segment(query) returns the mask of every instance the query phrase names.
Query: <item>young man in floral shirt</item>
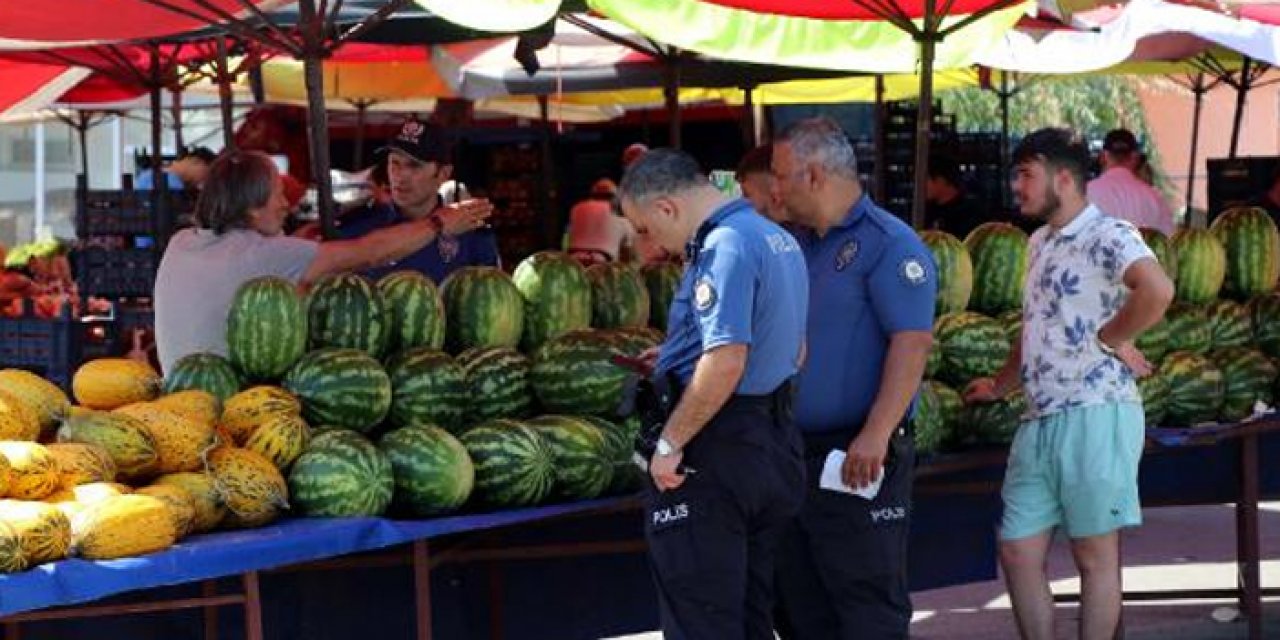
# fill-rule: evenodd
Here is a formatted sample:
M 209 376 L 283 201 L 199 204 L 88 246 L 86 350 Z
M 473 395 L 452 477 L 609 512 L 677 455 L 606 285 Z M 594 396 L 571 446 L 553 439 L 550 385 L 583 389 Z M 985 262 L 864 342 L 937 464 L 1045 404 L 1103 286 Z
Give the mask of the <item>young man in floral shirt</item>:
M 1090 205 L 1086 198 L 1087 146 L 1077 134 L 1066 129 L 1044 129 L 1025 137 L 1015 153 L 1013 189 L 1024 215 L 1046 222 L 1031 238 L 1030 263 L 1025 286 L 1022 337 L 997 377 L 975 380 L 964 392 L 967 401 L 992 401 L 1022 386 L 1029 410 L 1012 444 L 1003 490 L 1004 512 L 1000 528 L 1000 558 L 1022 638 L 1054 639 L 1052 597 L 1044 570 L 1054 528 L 1061 527 L 1069 538 L 1082 581 L 1080 639 L 1109 640 L 1117 633 L 1122 601 L 1118 530 L 1141 523 L 1137 477 L 1144 436 L 1144 416 L 1135 378 L 1149 374 L 1152 369 L 1132 341 L 1161 318 L 1173 295 L 1173 286 L 1134 226 Z

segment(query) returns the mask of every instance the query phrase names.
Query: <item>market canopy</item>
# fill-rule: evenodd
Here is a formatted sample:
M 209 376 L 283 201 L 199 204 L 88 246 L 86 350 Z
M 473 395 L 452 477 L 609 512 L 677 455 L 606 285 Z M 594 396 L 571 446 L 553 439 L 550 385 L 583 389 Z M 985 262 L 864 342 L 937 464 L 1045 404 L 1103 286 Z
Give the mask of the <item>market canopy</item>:
M 271 11 L 293 0 L 166 0 L 159 2 L 144 0 L 60 0 L 51 4 L 21 0 L 0 1 L 0 49 L 38 49 L 161 38 L 192 31 L 231 20 L 250 19 L 260 12 Z
M 0 60 L 0 78 L 5 79 L 0 84 L 0 121 L 22 115 L 45 108 L 88 76 L 92 73 L 87 69 L 66 66 L 37 64 L 18 61 Z

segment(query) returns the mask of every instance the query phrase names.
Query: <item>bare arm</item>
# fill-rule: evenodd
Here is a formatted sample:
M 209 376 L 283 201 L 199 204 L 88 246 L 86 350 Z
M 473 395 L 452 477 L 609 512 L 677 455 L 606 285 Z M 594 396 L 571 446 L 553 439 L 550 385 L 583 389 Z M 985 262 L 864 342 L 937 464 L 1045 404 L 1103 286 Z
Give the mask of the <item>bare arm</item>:
M 1154 258 L 1144 258 L 1133 263 L 1125 271 L 1123 281 L 1130 292 L 1124 304 L 1112 319 L 1099 330 L 1099 338 L 1109 345 L 1119 345 L 1133 341 L 1138 335 L 1158 322 L 1162 318 L 1174 295 L 1174 285 Z
M 933 341 L 931 331 L 903 331 L 892 335 L 884 363 L 880 386 L 862 430 L 887 439 L 902 420 L 906 413 L 923 377 L 929 352 Z
M 698 361 L 694 373 L 677 406 L 668 420 L 662 436 L 677 449 L 682 449 L 695 437 L 726 403 L 735 390 L 745 371 L 748 347 L 744 344 L 729 344 L 705 352 Z

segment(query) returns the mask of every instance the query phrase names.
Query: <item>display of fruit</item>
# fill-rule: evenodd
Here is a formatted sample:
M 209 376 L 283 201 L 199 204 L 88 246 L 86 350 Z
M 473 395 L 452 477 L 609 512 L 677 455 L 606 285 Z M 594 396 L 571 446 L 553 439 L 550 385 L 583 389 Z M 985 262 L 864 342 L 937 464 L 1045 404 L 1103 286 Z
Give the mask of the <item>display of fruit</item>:
M 490 267 L 465 267 L 450 274 L 441 285 L 446 312 L 446 346 L 451 353 L 459 353 L 472 347 L 516 347 L 520 344 L 524 322 L 524 297 L 508 275 L 496 268 Z
M 497 508 L 512 508 L 536 505 L 550 496 L 555 484 L 554 454 L 550 446 L 538 431 L 522 423 L 505 419 L 499 419 L 480 424 L 466 431 L 460 438 L 473 462 L 475 473 L 474 497 L 486 506 Z
M 66 417 L 70 409 L 70 401 L 61 388 L 33 373 L 18 369 L 2 369 L 0 373 L 0 389 L 24 402 L 36 412 L 42 435 L 52 434 L 62 419 Z
M 235 445 L 242 445 L 252 434 L 253 430 L 272 416 L 283 413 L 301 415 L 303 409 L 302 404 L 294 395 L 279 387 L 261 385 L 243 391 L 229 398 L 224 404 L 219 425 L 231 435 Z
M 1265 209 L 1254 207 L 1228 209 L 1215 218 L 1209 230 L 1221 243 L 1225 251 L 1226 271 L 1222 293 L 1226 297 L 1241 301 L 1273 291 L 1280 276 L 1280 232 Z
M 1172 280 L 1176 280 L 1177 272 L 1177 254 L 1173 247 L 1171 239 L 1160 230 L 1145 227 L 1140 229 L 1141 234 L 1147 245 L 1152 251 L 1167 276 Z
M 342 427 L 362 432 L 370 432 L 383 421 L 390 409 L 392 400 L 391 381 L 378 361 L 360 350 L 351 349 L 325 348 L 307 353 L 289 372 L 282 383 L 282 387 L 302 401 L 303 414 L 309 424 L 322 424 Z
M 534 402 L 533 390 L 530 385 L 531 363 L 527 357 L 509 347 L 472 348 L 459 354 L 457 361 L 461 365 L 466 385 L 467 406 L 462 423 L 471 424 L 497 418 L 522 418 L 530 415 Z
M 1178 301 L 1197 304 L 1207 304 L 1217 297 L 1225 279 L 1226 271 L 1226 252 L 1221 242 L 1215 234 L 1205 229 L 1182 228 L 1173 236 L 1172 245 L 1177 258 L 1176 292 L 1175 297 Z
M 377 282 L 377 289 L 382 295 L 390 312 L 390 330 L 387 352 L 392 353 L 422 347 L 438 350 L 443 349 L 446 332 L 446 317 L 442 298 L 435 284 L 420 272 L 406 270 L 394 272 L 385 276 Z
M 386 456 L 363 436 L 353 431 L 334 431 L 316 439 L 294 464 L 288 478 L 289 490 L 293 506 L 303 515 L 317 517 L 345 517 L 378 516 L 383 514 L 392 501 L 395 487 L 393 468 Z
M 962 388 L 973 379 L 996 374 L 1009 356 L 1010 348 L 1006 330 L 996 321 L 979 313 L 966 311 L 945 315 L 937 319 L 934 326 L 934 340 L 941 353 L 940 378 L 956 388 Z
M 640 273 L 634 266 L 621 263 L 603 263 L 593 265 L 587 269 L 587 276 L 590 282 L 592 307 L 591 326 L 596 328 L 645 327 L 650 319 L 650 303 L 648 290 Z
M 416 347 L 392 356 L 387 362 L 387 371 L 392 387 L 392 401 L 389 418 L 392 424 L 401 427 L 422 424 L 434 424 L 451 431 L 462 425 L 469 398 L 466 375 L 463 367 L 447 354 L 429 347 Z
M 572 330 L 590 328 L 592 320 L 593 290 L 586 271 L 577 260 L 565 253 L 552 251 L 542 251 L 529 256 L 516 267 L 512 279 L 523 299 L 524 325 L 520 347 L 526 351 L 532 351 L 547 341 Z
M 170 394 L 186 390 L 198 390 L 205 391 L 213 395 L 222 402 L 239 391 L 244 381 L 228 359 L 213 353 L 194 353 L 180 358 L 165 375 L 163 393 Z
M 306 297 L 310 350 L 330 348 L 359 350 L 374 358 L 381 358 L 391 338 L 393 315 L 381 291 L 366 278 L 353 274 L 337 274 L 320 279 L 311 288 Z
M 75 372 L 72 383 L 73 393 L 79 404 L 90 409 L 108 410 L 129 404 L 153 400 L 160 395 L 163 384 L 161 377 L 149 364 L 126 358 L 103 358 L 87 362 Z
M 555 481 L 554 495 L 571 500 L 591 499 L 603 495 L 610 485 L 613 466 L 608 442 L 600 428 L 588 421 L 576 417 L 556 415 L 544 415 L 530 420 L 525 423 L 539 433 L 550 448 L 553 460 Z
M 1160 365 L 1159 373 L 1167 379 L 1169 390 L 1169 397 L 1166 416 L 1172 425 L 1189 426 L 1214 421 L 1223 407 L 1225 384 L 1222 372 L 1206 357 L 1184 351 L 1176 351 L 1167 355 Z
M 309 334 L 306 308 L 294 285 L 284 278 L 264 277 L 248 281 L 238 289 L 228 314 L 227 327 L 227 340 L 230 362 L 251 382 L 279 381 L 306 352 Z
M 475 482 L 475 470 L 467 450 L 460 441 L 446 430 L 429 424 L 416 424 L 389 432 L 382 437 L 378 446 L 391 465 L 395 486 L 393 504 L 399 511 L 415 517 L 429 517 L 452 512 L 462 507 L 470 496 Z
M 992 315 L 1019 308 L 1022 302 L 1023 289 L 1028 263 L 1028 237 L 1023 231 L 1008 223 L 988 222 L 974 229 L 964 240 L 973 264 L 973 288 L 967 308 L 981 313 Z
M 962 241 L 949 233 L 933 230 L 920 232 L 920 237 L 933 254 L 938 273 L 937 298 L 935 309 L 935 316 L 967 310 L 974 286 L 974 267 L 968 249 Z
M 579 331 L 567 334 L 545 344 L 534 355 L 530 378 L 535 393 L 543 408 L 555 412 L 610 416 L 616 414 L 623 400 L 623 394 L 630 372 L 611 361 L 619 352 L 615 342 L 607 333 L 596 331 Z
M 649 293 L 650 307 L 649 326 L 666 332 L 670 306 L 683 276 L 683 266 L 672 262 L 660 262 L 642 266 L 640 270 L 642 278 Z

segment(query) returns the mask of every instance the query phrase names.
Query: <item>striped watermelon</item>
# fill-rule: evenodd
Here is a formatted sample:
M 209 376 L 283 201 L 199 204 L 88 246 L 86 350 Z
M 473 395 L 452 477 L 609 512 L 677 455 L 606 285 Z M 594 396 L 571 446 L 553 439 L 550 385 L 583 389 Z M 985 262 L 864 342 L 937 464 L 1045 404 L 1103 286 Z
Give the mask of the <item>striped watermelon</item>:
M 379 359 L 386 349 L 391 336 L 392 314 L 381 292 L 366 278 L 350 273 L 330 276 L 320 280 L 310 290 L 307 300 L 310 335 L 311 349 L 330 348 L 357 349 Z
M 1242 347 L 1252 344 L 1254 336 L 1252 315 L 1245 306 L 1231 300 L 1219 299 L 1209 305 L 1206 311 L 1210 327 L 1212 349 L 1221 349 L 1231 347 Z
M 649 349 L 657 347 L 663 342 L 664 337 L 661 331 L 647 327 L 624 327 L 605 331 L 613 340 L 616 347 L 624 354 L 634 357 Z
M 442 298 L 435 284 L 424 275 L 416 271 L 405 270 L 388 274 L 378 281 L 377 290 L 382 294 L 390 313 L 390 330 L 387 352 L 393 353 L 419 347 L 427 347 L 437 350 L 443 349 L 445 338 L 445 312 Z
M 963 415 L 964 403 L 959 391 L 935 381 L 933 385 L 933 390 L 938 399 L 939 411 L 944 419 L 944 429 L 947 436 L 940 445 L 945 447 L 948 442 L 952 440 L 951 434 L 960 428 Z
M 1207 353 L 1211 345 L 1212 335 L 1212 326 L 1206 308 L 1202 306 L 1185 303 L 1173 303 L 1166 312 L 1165 320 L 1168 324 L 1168 336 L 1167 343 L 1169 351 L 1187 351 L 1200 355 Z
M 186 390 L 202 390 L 216 396 L 220 403 L 238 392 L 243 384 L 243 380 L 229 360 L 212 353 L 196 353 L 185 356 L 177 361 L 171 370 L 166 373 L 163 390 L 166 395 Z
M 930 230 L 919 233 L 921 238 L 933 254 L 938 273 L 937 300 L 935 310 L 935 316 L 964 310 L 968 307 L 974 284 L 973 263 L 965 244 L 951 234 L 942 231 Z
M 606 263 L 593 265 L 586 270 L 591 287 L 592 307 L 592 319 L 591 326 L 599 328 L 632 327 L 645 327 L 650 318 L 650 298 L 643 278 L 635 267 L 624 263 Z
M 569 416 L 547 415 L 532 419 L 526 423 L 538 432 L 548 444 L 552 451 L 556 483 L 553 495 L 570 500 L 579 500 L 595 498 L 605 493 L 611 483 L 613 468 L 609 444 L 600 428 L 585 420 Z
M 1224 281 L 1226 269 L 1226 253 L 1222 244 L 1213 233 L 1204 229 L 1181 228 L 1174 236 L 1172 242 L 1178 269 L 1176 279 L 1176 300 L 1190 303 L 1205 304 L 1217 297 Z
M 309 424 L 336 426 L 368 433 L 383 421 L 390 408 L 392 397 L 391 382 L 379 363 L 364 352 L 353 349 L 322 349 L 308 354 L 291 369 L 283 382 L 283 387 L 303 403 L 303 415 Z
M 1167 356 L 1160 366 L 1160 374 L 1168 380 L 1169 392 L 1167 419 L 1172 426 L 1190 426 L 1215 420 L 1222 406 L 1225 389 L 1223 374 L 1208 358 L 1185 351 L 1175 351 Z
M 969 309 L 990 315 L 994 315 L 1021 307 L 1024 283 L 1028 262 L 1028 237 L 1023 231 L 1007 223 L 988 222 L 981 225 L 973 230 L 964 241 L 973 262 L 974 284 L 969 303 Z
M 1152 251 L 1164 271 L 1171 281 L 1176 280 L 1177 272 L 1177 254 L 1169 237 L 1157 229 L 1145 227 L 1139 230 L 1147 245 Z
M 460 439 L 472 459 L 475 470 L 475 483 L 473 495 L 477 501 L 492 507 L 510 508 L 536 505 L 551 495 L 555 482 L 554 455 L 549 445 L 538 431 L 524 424 L 509 420 L 494 420 L 475 426 L 464 433 Z
M 534 354 L 530 380 L 537 397 L 546 410 L 570 414 L 591 414 L 609 416 L 617 413 L 630 372 L 610 362 L 611 358 L 620 351 L 606 333 L 591 331 L 581 331 L 567 334 L 544 345 Z
M 524 326 L 521 342 L 522 349 L 529 353 L 548 340 L 572 330 L 586 328 L 591 325 L 592 305 L 591 288 L 586 271 L 577 260 L 562 252 L 542 251 L 529 256 L 518 265 L 513 275 L 513 280 L 524 300 Z
M 499 269 L 491 267 L 466 267 L 450 273 L 441 286 L 447 315 L 446 328 L 446 345 L 451 353 L 458 353 L 472 347 L 516 347 L 520 343 L 524 321 L 524 304 L 520 291 L 506 274 Z
M 641 267 L 641 274 L 650 297 L 650 310 L 649 325 L 659 330 L 666 331 L 670 306 L 683 275 L 683 267 L 677 263 L 669 262 L 660 262 L 645 265 Z
M 230 361 L 251 381 L 274 381 L 280 379 L 306 353 L 308 336 L 307 316 L 303 302 L 292 283 L 282 278 L 264 277 L 248 281 L 238 289 L 228 314 L 227 327 L 227 339 Z
M 1210 230 L 1224 246 L 1226 261 L 1226 273 L 1222 294 L 1240 301 L 1272 291 L 1280 278 L 1280 233 L 1265 209 L 1254 207 L 1243 207 L 1228 210 L 1219 215 L 1210 226 Z
M 1002 314 L 995 320 L 1004 327 L 1006 336 L 1011 346 L 1016 344 L 1021 341 L 1022 319 L 1022 310 L 1012 310 Z
M 1146 426 L 1153 427 L 1161 426 L 1167 415 L 1170 391 L 1168 378 L 1157 371 L 1150 375 L 1138 379 L 1137 384 L 1142 397 Z
M 1255 343 L 1257 347 L 1272 358 L 1280 358 L 1280 294 L 1274 293 L 1254 298 L 1247 307 L 1251 313 L 1253 321 Z
M 533 393 L 529 380 L 531 364 L 526 356 L 510 348 L 495 347 L 471 349 L 458 355 L 458 361 L 463 371 L 467 392 L 468 403 L 463 423 L 472 424 L 496 418 L 523 418 L 532 412 L 534 401 Z
M 1010 346 L 1005 329 L 995 320 L 974 312 L 959 312 L 942 316 L 935 322 L 934 333 L 936 342 L 941 346 L 942 362 L 939 378 L 959 388 L 976 378 L 994 375 L 1002 367 L 1010 352 Z
M 925 380 L 920 385 L 911 422 L 916 450 L 920 453 L 930 453 L 939 450 L 947 438 L 947 428 L 949 424 L 949 417 L 946 412 L 947 408 L 943 395 L 948 391 L 953 394 L 957 393 L 942 383 Z
M 289 491 L 292 505 L 303 515 L 313 517 L 370 517 L 383 515 L 392 500 L 395 484 L 391 463 L 381 451 L 361 435 L 350 431 L 327 432 L 323 439 L 317 438 L 295 462 L 288 478 Z
M 380 440 L 379 447 L 390 463 L 394 476 L 395 490 L 393 503 L 397 510 L 416 517 L 428 517 L 455 511 L 466 502 L 474 486 L 475 470 L 467 450 L 458 439 L 445 430 L 426 424 L 418 424 L 386 433 Z
M 1244 346 L 1213 351 L 1208 357 L 1222 373 L 1224 382 L 1223 404 L 1218 414 L 1219 419 L 1225 422 L 1235 422 L 1253 416 L 1256 401 L 1271 405 L 1273 401 L 1273 385 L 1277 376 L 1277 367 L 1268 357 L 1259 351 Z
M 1169 322 L 1166 317 L 1162 317 L 1157 323 L 1140 334 L 1134 342 L 1135 346 L 1149 362 L 1155 363 L 1163 359 L 1170 350 Z
M 615 495 L 637 491 L 642 487 L 646 476 L 633 459 L 635 448 L 635 441 L 640 429 L 639 419 L 633 417 L 616 423 L 596 416 L 576 416 L 600 428 L 604 436 L 608 451 L 608 457 L 612 465 L 611 480 L 606 494 Z
M 1011 442 L 1021 422 L 1022 416 L 1027 409 L 1025 395 L 1019 390 L 1004 398 L 993 402 L 985 402 L 973 403 L 965 406 L 961 420 L 961 427 L 954 432 L 953 441 L 961 446 L 984 445 L 1003 445 Z
M 393 356 L 387 363 L 387 372 L 391 383 L 393 396 L 389 416 L 392 424 L 401 427 L 419 424 L 435 424 L 452 432 L 462 425 L 468 401 L 468 386 L 463 368 L 449 355 L 428 347 L 417 347 Z
M 932 379 L 936 378 L 940 371 L 942 366 L 942 349 L 940 344 L 935 340 L 930 349 L 926 363 L 926 369 L 924 375 L 926 379 Z

